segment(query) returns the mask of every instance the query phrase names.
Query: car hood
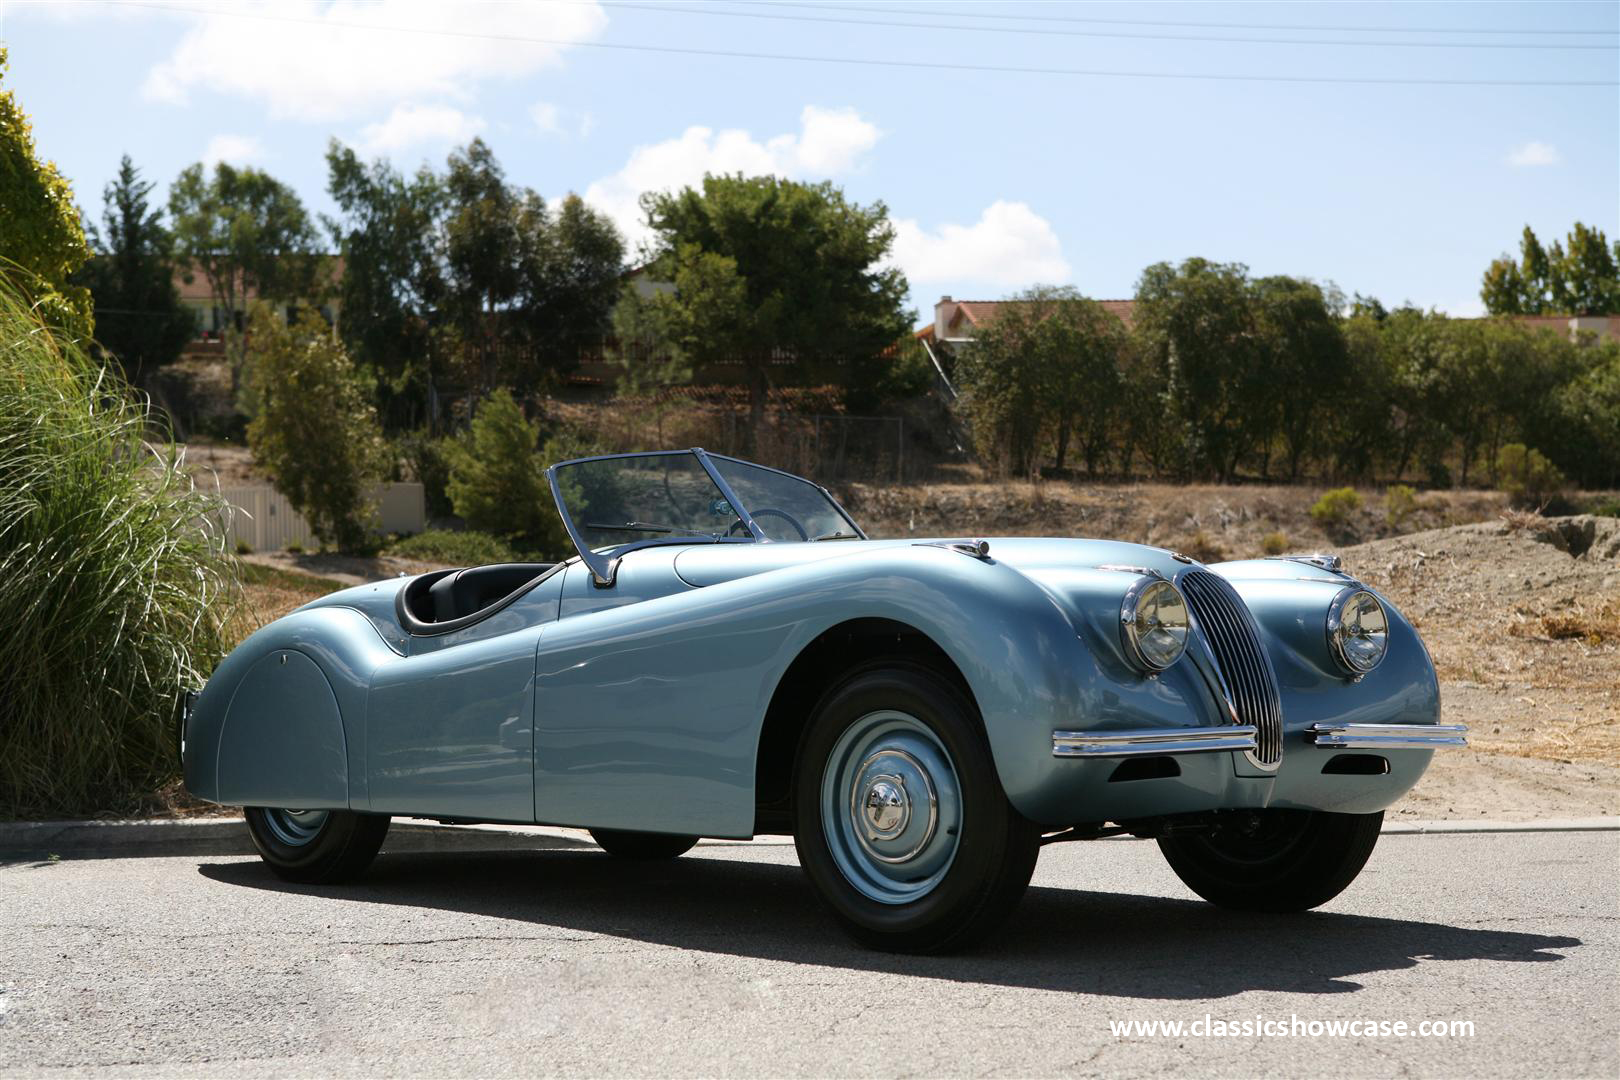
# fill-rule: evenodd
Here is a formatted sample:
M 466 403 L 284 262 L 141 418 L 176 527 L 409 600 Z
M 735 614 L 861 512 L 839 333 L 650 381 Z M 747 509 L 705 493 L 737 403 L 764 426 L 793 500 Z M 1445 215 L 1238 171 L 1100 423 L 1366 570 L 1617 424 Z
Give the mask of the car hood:
M 681 549 L 674 562 L 676 573 L 690 585 L 702 587 L 827 559 L 845 558 L 875 550 L 963 543 L 963 538 L 919 538 L 915 539 L 791 543 L 707 545 Z M 1056 538 L 990 538 L 987 559 L 1005 565 L 1038 580 L 1057 572 L 1100 567 L 1140 569 L 1171 577 L 1191 561 L 1160 548 L 1116 541 Z

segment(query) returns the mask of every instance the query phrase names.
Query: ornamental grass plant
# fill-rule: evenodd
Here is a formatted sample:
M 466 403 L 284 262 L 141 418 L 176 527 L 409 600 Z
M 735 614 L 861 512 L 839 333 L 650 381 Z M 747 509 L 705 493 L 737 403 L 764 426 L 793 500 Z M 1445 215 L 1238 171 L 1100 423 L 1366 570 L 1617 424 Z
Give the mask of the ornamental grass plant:
M 221 631 L 241 591 L 231 562 L 224 556 L 223 502 L 195 488 L 173 443 L 153 440 L 157 426 L 146 402 L 90 357 L 82 344 L 51 328 L 0 276 L 0 612 L 0 818 L 35 818 L 131 812 L 178 772 L 174 720 L 181 691 L 201 684 L 225 650 Z

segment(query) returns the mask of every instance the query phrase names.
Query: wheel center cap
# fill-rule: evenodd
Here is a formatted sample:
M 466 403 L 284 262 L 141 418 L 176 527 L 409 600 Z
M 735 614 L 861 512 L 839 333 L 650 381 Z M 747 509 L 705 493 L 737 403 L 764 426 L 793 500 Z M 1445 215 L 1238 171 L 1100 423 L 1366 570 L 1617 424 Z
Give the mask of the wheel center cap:
M 894 838 L 905 830 L 911 815 L 910 800 L 902 780 L 897 776 L 881 774 L 871 779 L 862 803 L 864 820 L 870 840 L 885 840 Z

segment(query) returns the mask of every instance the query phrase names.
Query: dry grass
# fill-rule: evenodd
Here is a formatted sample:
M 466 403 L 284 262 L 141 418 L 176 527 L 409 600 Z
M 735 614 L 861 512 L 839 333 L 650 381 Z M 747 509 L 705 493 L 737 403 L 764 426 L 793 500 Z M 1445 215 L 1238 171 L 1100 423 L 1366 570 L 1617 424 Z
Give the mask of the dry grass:
M 1125 540 L 1184 550 L 1198 547 L 1214 559 L 1246 558 L 1289 551 L 1306 552 L 1340 546 L 1308 513 L 1324 489 L 1311 486 L 1259 485 L 1093 484 L 1065 481 L 990 483 L 968 482 L 903 485 L 842 484 L 836 491 L 871 535 L 885 537 L 960 535 L 1082 536 Z M 1505 497 L 1492 491 L 1429 492 L 1415 499 L 1415 506 L 1392 523 L 1384 512 L 1382 492 L 1365 491 L 1362 507 L 1344 523 L 1342 532 L 1356 542 L 1433 528 L 1492 520 L 1506 507 Z
M 1620 766 L 1620 521 L 1604 518 L 1547 519 L 1514 513 L 1497 522 L 1436 531 L 1360 545 L 1343 552 L 1348 569 L 1385 592 L 1420 629 L 1445 687 L 1455 688 L 1468 702 L 1472 744 L 1480 750 L 1553 760 Z M 1590 524 L 1595 542 L 1577 557 L 1558 545 L 1555 539 Z

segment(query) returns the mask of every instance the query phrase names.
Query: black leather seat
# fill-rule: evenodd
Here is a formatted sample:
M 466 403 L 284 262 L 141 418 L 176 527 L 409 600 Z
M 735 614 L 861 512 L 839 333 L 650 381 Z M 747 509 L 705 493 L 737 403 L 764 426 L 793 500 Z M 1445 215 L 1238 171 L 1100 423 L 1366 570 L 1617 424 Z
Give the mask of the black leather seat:
M 443 623 L 473 614 L 509 595 L 523 585 L 551 569 L 556 564 L 542 563 L 510 563 L 472 567 L 452 572 L 432 583 L 428 590 L 428 600 L 431 607 L 432 622 Z

